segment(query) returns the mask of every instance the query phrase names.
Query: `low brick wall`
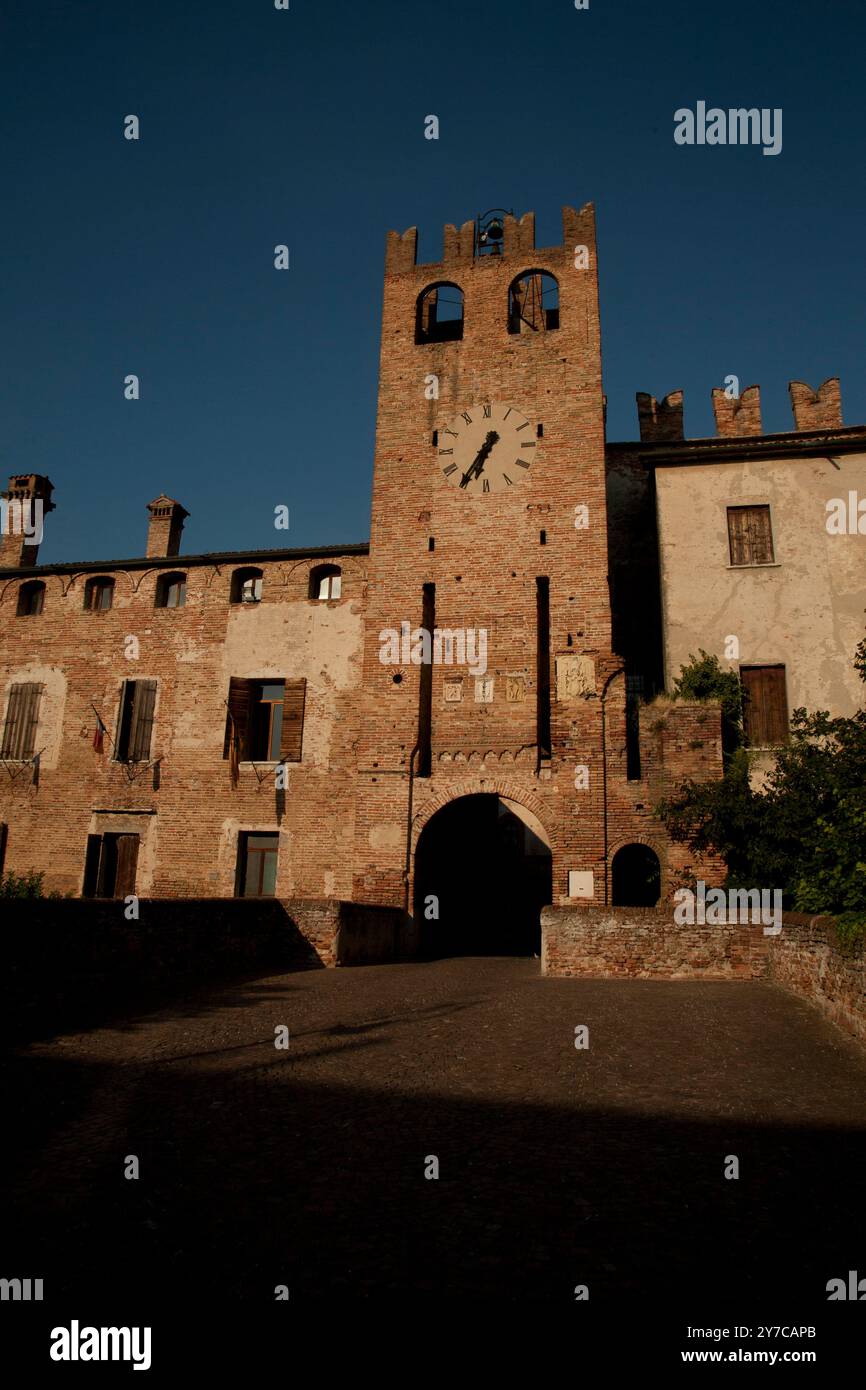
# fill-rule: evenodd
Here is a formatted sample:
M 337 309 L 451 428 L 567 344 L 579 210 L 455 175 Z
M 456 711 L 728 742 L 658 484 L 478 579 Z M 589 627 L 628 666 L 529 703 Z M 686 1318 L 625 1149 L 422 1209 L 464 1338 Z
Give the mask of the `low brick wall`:
M 854 948 L 843 947 L 838 943 L 832 918 L 785 913 L 783 917 L 783 931 L 777 936 L 769 939 L 768 972 L 769 978 L 814 1004 L 834 1023 L 866 1042 L 866 953 L 862 939 Z
M 104 1014 L 136 995 L 177 990 L 200 980 L 249 976 L 264 970 L 281 971 L 363 964 L 409 958 L 415 951 L 412 921 L 398 909 L 335 900 L 223 899 L 140 899 L 138 920 L 126 920 L 123 901 L 27 899 L 0 900 L 0 928 L 3 932 L 4 967 L 0 983 L 0 1030 L 16 1035 L 83 1015 Z
M 349 966 L 411 959 L 418 955 L 420 933 L 418 923 L 401 909 L 340 901 L 335 943 L 336 965 Z
M 850 949 L 839 944 L 832 918 L 784 913 L 781 933 L 765 936 L 762 925 L 676 925 L 671 910 L 632 908 L 546 908 L 542 914 L 542 973 L 549 976 L 581 976 L 601 978 L 724 979 L 770 979 L 815 1005 L 831 1021 L 866 1043 L 866 950 L 862 941 Z
M 760 924 L 740 926 L 676 925 L 671 911 L 654 908 L 593 908 L 547 907 L 542 913 L 542 975 L 681 979 L 705 978 L 724 979 L 758 978 L 766 973 L 768 941 Z

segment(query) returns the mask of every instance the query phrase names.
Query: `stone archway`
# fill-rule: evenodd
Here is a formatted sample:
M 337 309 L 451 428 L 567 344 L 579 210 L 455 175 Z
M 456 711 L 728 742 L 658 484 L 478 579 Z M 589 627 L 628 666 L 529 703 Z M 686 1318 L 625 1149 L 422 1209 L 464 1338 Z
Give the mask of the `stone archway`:
M 449 800 L 428 818 L 417 840 L 414 862 L 414 913 L 420 929 L 422 954 L 429 956 L 469 954 L 488 955 L 535 955 L 540 950 L 540 910 L 552 900 L 552 856 L 545 830 L 533 811 L 495 792 L 474 792 Z

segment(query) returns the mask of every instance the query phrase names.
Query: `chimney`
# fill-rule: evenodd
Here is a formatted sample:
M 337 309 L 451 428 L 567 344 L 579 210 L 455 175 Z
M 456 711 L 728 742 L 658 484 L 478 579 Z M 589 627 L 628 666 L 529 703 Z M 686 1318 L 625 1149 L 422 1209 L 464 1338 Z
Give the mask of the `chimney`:
M 732 438 L 761 435 L 763 433 L 761 415 L 760 388 L 757 384 L 746 388 L 739 397 L 729 397 L 723 388 L 715 387 L 712 391 L 712 402 L 718 437 Z
M 52 501 L 53 485 L 47 477 L 35 474 L 10 476 L 8 490 L 0 494 L 0 568 L 19 568 L 35 566 L 42 537 L 44 516 L 55 508 Z
M 789 382 L 789 388 L 794 418 L 795 431 L 833 429 L 842 428 L 840 378 L 828 378 L 815 393 L 806 383 L 798 381 Z
M 169 557 L 179 554 L 181 537 L 185 519 L 190 515 L 178 502 L 163 494 L 147 505 L 150 516 L 146 553 L 147 557 Z
M 654 397 L 646 393 L 637 393 L 636 398 L 638 411 L 640 438 L 642 442 L 652 442 L 675 441 L 683 439 L 683 391 L 670 392 L 659 404 Z

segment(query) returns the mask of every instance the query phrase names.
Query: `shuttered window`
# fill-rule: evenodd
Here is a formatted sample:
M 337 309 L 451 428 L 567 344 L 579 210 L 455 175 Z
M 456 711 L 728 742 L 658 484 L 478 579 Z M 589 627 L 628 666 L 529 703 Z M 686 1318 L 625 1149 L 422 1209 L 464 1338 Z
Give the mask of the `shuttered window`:
M 87 897 L 123 898 L 134 893 L 140 840 L 139 834 L 121 833 L 107 833 L 103 835 L 93 834 L 88 836 L 82 896 Z
M 785 666 L 741 667 L 740 674 L 744 699 L 744 728 L 748 744 L 753 747 L 772 747 L 788 742 L 788 713 Z
M 238 761 L 271 761 L 300 762 L 302 753 L 306 681 L 302 678 L 297 680 L 260 680 L 232 677 L 230 681 L 223 758 L 229 758 L 234 737 Z
M 742 507 L 728 507 L 727 512 L 730 555 L 731 566 L 748 566 L 774 563 L 774 555 L 769 505 Z
M 37 683 L 12 684 L 10 690 L 0 756 L 12 760 L 28 760 L 34 756 L 39 707 L 43 686 Z
M 115 760 L 129 762 L 148 761 L 150 757 L 157 685 L 155 680 L 125 681 L 122 691 L 115 754 Z

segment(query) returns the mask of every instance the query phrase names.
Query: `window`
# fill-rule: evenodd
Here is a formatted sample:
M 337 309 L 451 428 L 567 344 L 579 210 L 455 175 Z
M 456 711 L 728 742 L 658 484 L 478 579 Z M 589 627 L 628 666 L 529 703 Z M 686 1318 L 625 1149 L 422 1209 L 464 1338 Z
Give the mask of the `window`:
M 9 694 L 0 757 L 11 760 L 26 761 L 34 757 L 39 708 L 43 686 L 35 683 L 12 684 Z
M 339 599 L 341 595 L 341 569 L 335 565 L 323 565 L 313 569 L 310 574 L 309 598 L 319 600 Z
M 534 270 L 524 273 L 513 282 L 509 290 L 508 319 L 508 331 L 512 334 L 550 331 L 559 328 L 559 296 L 558 283 L 554 277 L 546 272 Z
M 417 344 L 455 341 L 463 339 L 464 306 L 462 290 L 454 283 L 442 282 L 426 288 L 419 297 L 416 306 L 416 332 L 415 339 Z
M 102 576 L 88 580 L 85 586 L 84 601 L 85 609 L 91 611 L 106 611 L 113 606 L 114 580 L 108 577 Z
M 641 674 L 626 673 L 626 754 L 627 780 L 633 781 L 641 779 L 640 737 L 640 705 L 644 695 L 644 678 Z
M 86 898 L 123 898 L 134 893 L 140 838 L 138 834 L 105 833 L 88 835 L 82 896 Z
M 740 667 L 740 675 L 744 700 L 744 728 L 748 744 L 753 747 L 775 747 L 788 741 L 788 713 L 785 665 L 759 667 Z
M 230 758 L 233 744 L 238 761 L 263 761 L 300 762 L 302 749 L 306 680 L 259 680 L 232 677 L 230 683 L 223 758 Z
M 4 875 L 5 859 L 8 831 L 8 826 L 4 823 L 0 823 L 0 882 Z
M 170 573 L 158 577 L 155 594 L 155 606 L 159 608 L 177 608 L 185 605 L 186 593 L 186 575 L 181 573 Z
M 745 566 L 774 563 L 774 553 L 769 505 L 727 507 L 730 560 L 731 566 Z
M 232 576 L 231 595 L 231 602 L 238 604 L 260 603 L 262 594 L 263 573 L 260 569 L 250 568 L 236 570 Z
M 41 581 L 30 581 L 20 586 L 18 597 L 17 616 L 29 616 L 41 614 L 44 608 L 45 584 Z
M 239 835 L 238 858 L 237 897 L 275 897 L 279 839 L 278 833 L 261 833 L 243 832 Z
M 157 684 L 155 680 L 124 681 L 122 689 L 114 756 L 116 761 L 129 762 L 149 761 L 150 754 Z

